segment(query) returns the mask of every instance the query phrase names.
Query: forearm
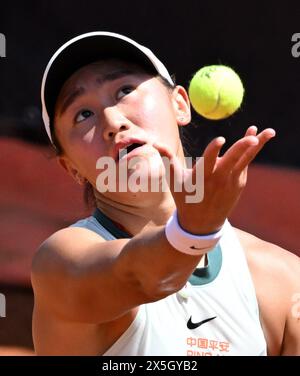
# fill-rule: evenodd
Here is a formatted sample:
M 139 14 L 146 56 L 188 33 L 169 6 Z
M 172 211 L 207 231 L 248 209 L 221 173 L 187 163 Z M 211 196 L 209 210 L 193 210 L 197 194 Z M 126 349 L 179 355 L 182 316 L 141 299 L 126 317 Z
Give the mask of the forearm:
M 145 231 L 137 235 L 128 242 L 124 247 L 118 258 L 115 265 L 119 275 L 126 279 L 135 279 L 147 296 L 156 301 L 177 291 L 183 287 L 190 275 L 196 267 L 202 256 L 194 256 L 188 255 L 177 250 L 172 247 L 166 238 L 165 231 L 165 226 Z

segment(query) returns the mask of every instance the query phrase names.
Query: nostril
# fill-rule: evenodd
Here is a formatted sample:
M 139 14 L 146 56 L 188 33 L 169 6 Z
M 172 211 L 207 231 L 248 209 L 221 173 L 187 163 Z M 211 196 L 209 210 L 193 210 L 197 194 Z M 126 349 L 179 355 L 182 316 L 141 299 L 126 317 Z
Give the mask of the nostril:
M 126 125 L 122 125 L 120 128 L 120 130 L 126 130 L 127 129 Z
M 113 132 L 109 132 L 108 134 L 109 138 L 112 138 L 114 134 Z

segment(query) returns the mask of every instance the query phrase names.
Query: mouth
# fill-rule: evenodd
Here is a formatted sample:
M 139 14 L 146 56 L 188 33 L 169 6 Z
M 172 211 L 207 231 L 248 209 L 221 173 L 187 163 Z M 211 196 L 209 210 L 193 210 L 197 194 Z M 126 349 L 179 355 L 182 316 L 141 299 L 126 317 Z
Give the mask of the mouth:
M 142 147 L 147 143 L 144 142 L 134 142 L 130 144 L 127 144 L 129 145 L 123 147 L 118 150 L 118 154 L 117 159 L 118 161 L 126 156 L 126 159 L 129 154 L 133 156 L 133 151 Z

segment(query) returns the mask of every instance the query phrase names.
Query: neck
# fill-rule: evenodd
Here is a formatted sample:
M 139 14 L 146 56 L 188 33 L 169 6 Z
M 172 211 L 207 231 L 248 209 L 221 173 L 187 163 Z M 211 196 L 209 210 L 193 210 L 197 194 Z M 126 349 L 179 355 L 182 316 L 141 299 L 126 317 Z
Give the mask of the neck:
M 143 203 L 143 205 L 130 205 L 126 203 L 118 201 L 113 201 L 99 193 L 95 192 L 96 201 L 97 207 L 119 227 L 131 235 L 134 235 L 146 228 L 156 227 L 164 225 L 175 210 L 175 204 L 172 196 L 169 192 L 152 194 L 151 200 L 144 197 L 135 197 L 135 201 L 138 202 Z

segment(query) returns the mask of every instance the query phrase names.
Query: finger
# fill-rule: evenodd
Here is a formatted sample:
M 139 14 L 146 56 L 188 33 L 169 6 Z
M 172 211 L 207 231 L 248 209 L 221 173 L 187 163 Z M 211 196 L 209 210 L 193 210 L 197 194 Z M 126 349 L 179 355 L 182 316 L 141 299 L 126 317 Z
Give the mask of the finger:
M 276 133 L 272 128 L 270 128 L 261 132 L 257 137 L 259 141 L 258 145 L 248 148 L 248 149 L 243 156 L 234 167 L 233 172 L 237 174 L 241 173 L 252 161 L 264 146 L 271 138 L 275 137 Z
M 247 130 L 245 134 L 245 136 L 251 136 L 249 135 L 256 136 L 257 134 L 258 128 L 256 126 L 252 125 L 253 126 L 250 126 Z M 241 174 L 241 178 L 244 182 L 245 181 L 247 180 L 247 168 L 248 167 L 244 168 L 243 173 Z
M 161 143 L 156 142 L 151 145 L 158 151 L 161 156 L 164 156 L 170 159 L 174 158 L 173 157 L 173 154 L 170 148 L 167 146 Z
M 224 137 L 217 137 L 210 142 L 206 148 L 203 154 L 204 160 L 204 170 L 205 176 L 207 176 L 212 173 L 213 173 L 216 163 L 219 154 L 222 147 L 225 143 L 226 141 Z
M 165 176 L 171 192 L 177 191 L 181 192 L 182 188 L 184 173 L 184 169 L 181 163 L 177 157 L 173 153 L 168 146 L 157 142 L 152 145 L 160 154 L 165 168 Z
M 218 167 L 217 168 L 220 173 L 229 173 L 243 156 L 247 150 L 248 148 L 256 146 L 259 142 L 258 138 L 255 136 L 245 136 L 230 147 L 219 161 L 218 163 Z
M 247 130 L 245 134 L 245 136 L 256 136 L 257 134 L 257 130 L 258 130 L 256 126 L 252 125 L 254 126 L 250 126 Z

